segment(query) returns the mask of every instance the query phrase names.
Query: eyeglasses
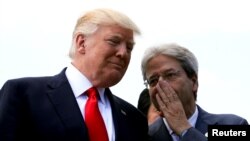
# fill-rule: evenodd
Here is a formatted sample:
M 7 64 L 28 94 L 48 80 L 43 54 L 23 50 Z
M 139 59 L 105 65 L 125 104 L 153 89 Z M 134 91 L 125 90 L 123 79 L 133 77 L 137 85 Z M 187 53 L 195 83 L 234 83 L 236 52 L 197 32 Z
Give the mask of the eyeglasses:
M 158 82 L 160 77 L 164 78 L 162 79 L 167 81 L 170 82 L 171 82 L 175 80 L 179 77 L 181 73 L 180 72 L 182 71 L 178 70 L 167 70 L 169 71 L 165 71 L 159 75 L 159 74 L 151 76 L 150 78 L 146 79 L 145 83 L 146 85 L 147 86 L 152 87 L 156 86 L 156 85 Z

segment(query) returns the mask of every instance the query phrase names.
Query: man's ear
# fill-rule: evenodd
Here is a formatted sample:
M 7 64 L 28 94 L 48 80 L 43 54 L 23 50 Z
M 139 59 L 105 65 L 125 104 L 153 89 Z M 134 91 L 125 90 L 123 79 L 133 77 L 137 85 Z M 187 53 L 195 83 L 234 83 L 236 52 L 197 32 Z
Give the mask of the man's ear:
M 77 37 L 75 39 L 76 47 L 76 51 L 80 53 L 83 53 L 84 55 L 85 51 L 85 39 L 86 39 L 84 35 L 83 34 L 79 34 L 75 36 Z
M 198 79 L 196 75 L 193 75 L 191 79 L 193 83 L 193 91 L 197 91 L 198 87 Z

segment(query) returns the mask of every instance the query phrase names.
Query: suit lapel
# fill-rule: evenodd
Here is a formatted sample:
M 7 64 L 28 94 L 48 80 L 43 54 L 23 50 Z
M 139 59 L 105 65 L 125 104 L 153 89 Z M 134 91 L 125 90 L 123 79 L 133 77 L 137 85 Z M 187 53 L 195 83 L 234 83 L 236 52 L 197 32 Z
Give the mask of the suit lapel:
M 169 132 L 163 120 L 163 118 L 159 118 L 158 121 L 159 126 L 160 126 L 158 131 L 155 136 L 159 136 L 161 139 L 159 140 L 173 141 L 172 137 Z
M 127 134 L 129 129 L 128 128 L 125 121 L 126 121 L 127 115 L 126 110 L 122 108 L 122 103 L 119 103 L 119 102 L 118 98 L 111 93 L 110 89 L 107 88 L 105 91 L 105 95 L 107 95 L 108 99 L 109 99 L 112 110 L 113 122 L 114 120 L 115 133 L 116 141 L 126 141 L 126 137 L 130 136 L 128 135 Z
M 88 140 L 87 130 L 80 110 L 74 95 L 66 77 L 65 72 L 65 68 L 61 73 L 52 78 L 52 79 L 49 84 L 50 90 L 48 91 L 48 95 L 56 110 L 62 122 L 67 129 L 74 129 L 74 132 L 79 132 L 79 136 L 81 136 L 84 140 Z
M 208 125 L 216 125 L 217 123 L 214 119 L 212 114 L 210 114 L 202 109 L 201 107 L 197 105 L 199 113 L 198 118 L 196 124 L 196 128 L 204 134 L 206 134 L 208 131 Z

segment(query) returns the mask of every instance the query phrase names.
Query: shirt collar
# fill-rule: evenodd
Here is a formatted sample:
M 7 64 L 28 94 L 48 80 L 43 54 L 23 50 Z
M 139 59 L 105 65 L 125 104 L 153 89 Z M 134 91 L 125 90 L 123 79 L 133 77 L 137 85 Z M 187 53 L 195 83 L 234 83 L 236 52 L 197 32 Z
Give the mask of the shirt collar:
M 196 105 L 195 111 L 192 115 L 188 120 L 188 122 L 192 125 L 190 126 L 195 127 L 196 122 L 198 117 L 198 109 Z M 173 132 L 173 131 L 169 126 L 165 118 L 163 118 L 164 123 L 168 130 L 171 135 Z
M 87 90 L 92 87 L 92 85 L 91 83 L 84 74 L 83 74 L 74 66 L 70 63 L 67 68 L 65 73 L 71 87 L 74 94 L 76 98 L 80 96 Z M 105 100 L 104 95 L 105 88 L 97 88 L 98 92 L 99 92 L 100 98 L 102 103 L 105 104 Z

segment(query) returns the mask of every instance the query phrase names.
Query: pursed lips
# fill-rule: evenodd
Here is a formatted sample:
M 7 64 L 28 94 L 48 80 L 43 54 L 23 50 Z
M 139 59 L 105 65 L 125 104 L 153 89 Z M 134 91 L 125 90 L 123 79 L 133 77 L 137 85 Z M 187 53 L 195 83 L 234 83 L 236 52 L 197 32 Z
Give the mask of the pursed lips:
M 119 69 L 123 69 L 124 68 L 124 64 L 121 62 L 112 62 L 111 60 L 110 64 L 111 64 L 117 68 Z

